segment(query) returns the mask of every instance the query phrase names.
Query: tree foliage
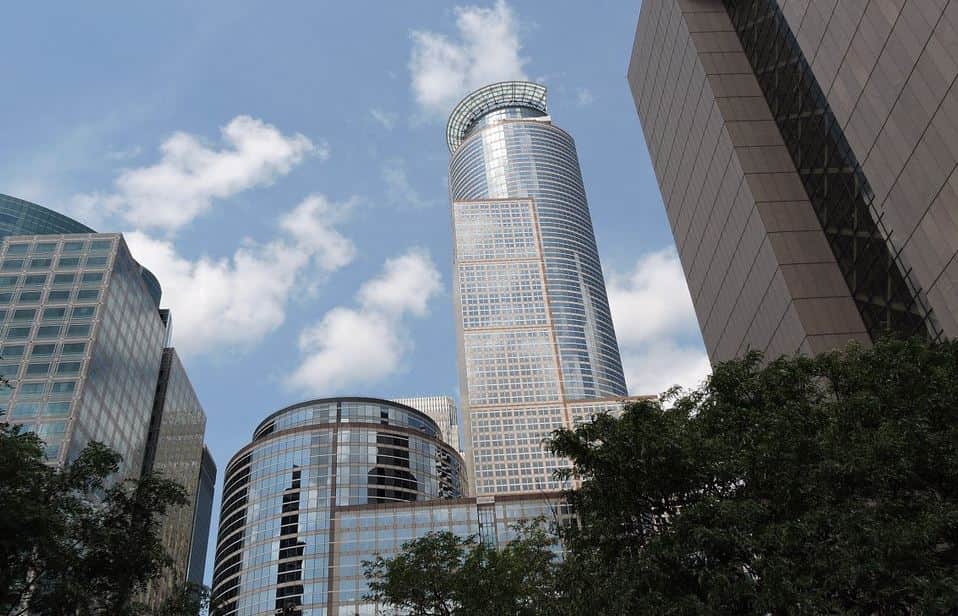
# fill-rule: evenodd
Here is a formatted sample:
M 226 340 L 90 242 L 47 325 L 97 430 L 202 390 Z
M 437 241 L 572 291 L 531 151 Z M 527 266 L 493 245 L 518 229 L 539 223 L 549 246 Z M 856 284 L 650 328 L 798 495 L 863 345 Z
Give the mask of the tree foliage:
M 41 440 L 34 434 L 21 432 L 18 426 L 0 425 L 0 609 L 2 614 L 89 615 L 134 616 L 151 612 L 139 601 L 147 584 L 158 577 L 171 563 L 159 536 L 160 524 L 169 508 L 187 504 L 186 492 L 175 482 L 156 476 L 143 476 L 139 480 L 109 481 L 119 468 L 120 456 L 102 444 L 91 442 L 73 462 L 62 469 L 44 463 Z M 206 599 L 202 589 L 183 587 L 161 609 L 162 615 L 196 614 Z
M 499 550 L 473 538 L 463 538 L 449 532 L 434 532 L 404 544 L 399 554 L 389 558 L 378 557 L 372 561 L 364 561 L 363 566 L 370 590 L 367 599 L 416 616 L 484 615 L 521 616 L 538 614 L 555 600 L 557 563 L 553 549 L 554 541 L 537 522 L 517 526 L 514 530 L 517 536 Z
M 566 476 L 581 479 L 581 488 L 567 494 L 580 523 L 559 529 L 565 557 L 559 566 L 542 562 L 544 545 L 496 551 L 442 532 L 414 541 L 393 558 L 380 558 L 366 566 L 373 598 L 420 615 L 475 614 L 619 615 L 624 614 L 933 614 L 958 612 L 958 342 L 928 345 L 920 341 L 882 340 L 872 347 L 853 346 L 813 358 L 790 356 L 765 363 L 757 352 L 717 366 L 707 384 L 695 391 L 672 390 L 661 398 L 634 403 L 617 416 L 601 415 L 573 430 L 558 430 L 549 441 L 551 451 L 572 461 Z
M 563 572 L 571 613 L 719 614 L 946 613 L 958 607 L 958 344 L 926 345 L 919 341 L 886 340 L 866 349 L 856 346 L 813 358 L 785 356 L 764 366 L 758 353 L 718 366 L 703 390 L 631 405 L 620 418 L 601 416 L 573 431 L 558 431 L 551 442 L 552 452 L 572 459 L 571 474 L 584 480 L 581 489 L 568 495 L 582 522 L 565 537 L 569 554 Z

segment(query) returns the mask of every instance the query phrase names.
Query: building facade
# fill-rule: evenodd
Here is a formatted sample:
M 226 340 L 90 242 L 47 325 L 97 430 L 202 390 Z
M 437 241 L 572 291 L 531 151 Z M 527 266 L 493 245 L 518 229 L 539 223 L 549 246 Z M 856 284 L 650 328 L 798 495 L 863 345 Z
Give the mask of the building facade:
M 264 420 L 254 431 L 253 441 L 238 452 L 226 466 L 212 592 L 221 616 L 270 614 L 292 605 L 306 613 L 331 614 L 341 602 L 357 602 L 355 579 L 363 577 L 354 558 L 344 560 L 337 541 L 342 507 L 390 503 L 416 503 L 460 498 L 467 490 L 463 460 L 455 449 L 442 440 L 439 425 L 423 413 L 403 404 L 370 398 L 334 398 L 305 402 L 282 409 Z M 373 558 L 372 545 L 362 545 L 364 558 Z M 351 580 L 338 586 L 340 579 Z
M 934 339 L 958 334 L 958 207 L 958 145 L 958 99 L 952 89 L 958 70 L 958 54 L 951 43 L 958 35 L 955 3 L 739 0 L 647 0 L 642 4 L 628 78 L 710 358 L 719 362 L 755 348 L 773 356 L 796 351 L 814 354 L 853 340 L 867 343 L 888 331 Z
M 461 453 L 462 447 L 460 440 L 459 422 L 456 404 L 453 398 L 449 396 L 419 396 L 417 397 L 398 398 L 393 401 L 409 406 L 426 414 L 438 424 L 442 433 L 443 440 Z
M 173 511 L 164 522 L 161 536 L 175 566 L 165 580 L 150 587 L 148 601 L 159 602 L 174 585 L 187 581 L 190 566 L 201 582 L 208 536 L 194 533 L 196 522 L 208 524 L 212 506 L 211 490 L 216 477 L 211 458 L 203 465 L 205 416 L 183 367 L 170 344 L 170 311 L 158 308 L 162 291 L 155 276 L 134 260 L 121 234 L 102 234 L 45 207 L 0 194 L 0 373 L 9 383 L 0 389 L 0 420 L 37 433 L 45 442 L 45 456 L 52 465 L 69 464 L 91 440 L 101 441 L 123 457 L 118 477 L 135 478 L 144 472 L 159 471 L 186 487 L 192 505 Z
M 175 348 L 164 348 L 162 356 L 154 401 L 146 452 L 143 463 L 143 474 L 157 473 L 180 484 L 186 490 L 189 505 L 171 510 L 164 520 L 160 531 L 164 546 L 172 560 L 172 565 L 160 582 L 151 585 L 150 599 L 155 607 L 160 603 L 168 589 L 186 580 L 201 584 L 206 555 L 212 500 L 211 485 L 200 485 L 204 482 L 215 481 L 215 465 L 210 469 L 212 461 L 204 445 L 206 421 L 205 414 Z M 205 525 L 206 533 L 197 533 L 198 528 Z
M 541 440 L 554 429 L 574 425 L 569 402 L 624 397 L 627 393 L 575 145 L 570 135 L 550 122 L 544 86 L 526 82 L 506 82 L 486 86 L 467 96 L 451 113 L 447 127 L 447 140 L 451 154 L 449 176 L 454 236 L 454 291 L 465 446 L 476 495 L 516 493 L 559 489 L 553 473 L 562 462 L 545 452 Z

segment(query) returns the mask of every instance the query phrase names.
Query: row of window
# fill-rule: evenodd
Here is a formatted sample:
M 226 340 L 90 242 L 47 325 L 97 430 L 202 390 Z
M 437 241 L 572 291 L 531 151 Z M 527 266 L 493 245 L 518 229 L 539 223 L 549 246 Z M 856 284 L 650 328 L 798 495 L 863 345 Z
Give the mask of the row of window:
M 38 309 L 34 308 L 18 308 L 11 311 L 4 309 L 0 309 L 0 323 L 6 318 L 9 311 L 11 322 L 22 322 L 33 321 L 39 313 Z M 90 305 L 88 306 L 74 306 L 70 312 L 70 318 L 77 320 L 88 320 L 94 318 L 96 313 L 96 305 Z M 42 310 L 42 321 L 47 322 L 65 320 L 67 313 L 67 307 L 49 307 Z
M 47 284 L 49 278 L 49 274 L 10 275 L 6 275 L 0 276 L 0 287 L 5 288 L 15 287 L 19 282 L 25 287 L 41 287 Z M 72 286 L 77 282 L 78 276 L 76 272 L 60 273 L 54 274 L 52 284 L 55 286 Z M 82 285 L 100 284 L 104 278 L 104 272 L 85 272 L 80 275 L 79 280 Z
M 65 327 L 61 324 L 51 325 L 41 325 L 36 328 L 34 338 L 39 339 L 55 339 L 63 336 L 69 338 L 88 337 L 92 329 L 92 323 L 71 323 Z M 13 340 L 24 340 L 29 338 L 33 326 L 8 326 L 4 334 L 4 339 L 8 341 Z
M 43 290 L 23 290 L 16 297 L 16 301 L 14 302 L 14 293 L 10 292 L 4 292 L 0 293 L 0 305 L 7 305 L 12 302 L 21 304 L 36 304 L 40 303 L 43 295 Z M 49 303 L 62 303 L 69 302 L 73 293 L 72 290 L 64 290 L 57 289 L 48 291 L 46 301 Z M 98 301 L 100 294 L 100 289 L 78 289 L 75 295 L 75 301 L 81 302 L 88 301 Z
M 56 362 L 46 361 L 32 362 L 25 364 L 26 368 L 22 371 L 25 378 L 45 376 L 52 373 L 60 376 L 69 375 L 75 375 L 79 374 L 83 361 L 65 361 L 61 360 Z M 3 378 L 10 379 L 16 378 L 23 364 L 14 364 L 5 366 L 10 372 L 5 371 L 0 374 Z
M 41 242 L 35 244 L 23 243 L 12 243 L 7 245 L 6 256 L 17 255 L 25 255 L 29 253 L 42 254 L 46 254 L 55 253 L 58 242 Z M 88 245 L 86 240 L 71 240 L 63 242 L 62 252 L 82 252 L 89 246 L 90 252 L 103 252 L 108 251 L 112 248 L 113 240 L 91 240 Z
M 6 259 L 0 266 L 0 271 L 9 272 L 19 271 L 25 267 L 29 270 L 46 270 L 51 268 L 52 264 L 52 258 L 48 257 L 33 257 L 28 261 L 22 258 Z M 57 260 L 56 269 L 75 269 L 81 267 L 81 257 L 73 256 L 62 256 Z M 107 255 L 91 255 L 85 259 L 84 266 L 92 269 L 105 267 L 109 258 Z

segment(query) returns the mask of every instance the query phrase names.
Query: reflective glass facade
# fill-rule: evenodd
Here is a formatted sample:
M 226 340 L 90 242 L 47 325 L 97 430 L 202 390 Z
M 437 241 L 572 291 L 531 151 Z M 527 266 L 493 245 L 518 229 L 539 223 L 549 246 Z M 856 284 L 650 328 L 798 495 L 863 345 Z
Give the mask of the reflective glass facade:
M 189 568 L 196 567 L 195 561 L 205 562 L 208 539 L 209 518 L 212 504 L 210 496 L 200 491 L 212 489 L 211 480 L 207 477 L 208 486 L 201 485 L 204 474 L 212 473 L 215 482 L 215 468 L 203 468 L 204 460 L 208 455 L 203 442 L 206 423 L 205 414 L 175 348 L 165 348 L 163 353 L 157 385 L 146 453 L 143 464 L 143 473 L 154 472 L 177 482 L 186 490 L 189 504 L 171 511 L 165 518 L 160 532 L 165 547 L 173 562 L 160 581 L 151 584 L 149 600 L 155 608 L 163 601 L 166 591 L 176 583 L 188 579 Z M 194 525 L 205 516 L 206 533 L 199 535 L 194 532 Z M 201 572 L 197 583 L 203 582 Z
M 459 330 L 459 355 L 466 444 L 478 494 L 559 489 L 551 474 L 560 463 L 542 450 L 541 441 L 552 429 L 573 424 L 567 404 L 574 400 L 624 397 L 627 392 L 574 141 L 567 133 L 552 124 L 545 107 L 545 88 L 520 81 L 484 87 L 463 100 L 450 117 L 447 135 L 452 153 L 449 173 L 455 243 L 454 292 Z
M 283 409 L 269 417 L 254 430 L 253 442 L 237 453 L 226 467 L 213 582 L 214 600 L 224 602 L 223 615 L 271 614 L 287 605 L 300 606 L 304 614 L 326 614 L 326 606 L 338 600 L 328 581 L 340 575 L 338 567 L 347 566 L 337 561 L 334 546 L 339 507 L 396 502 L 417 502 L 459 498 L 466 489 L 462 459 L 454 449 L 442 441 L 439 426 L 423 413 L 402 404 L 369 398 L 339 398 L 311 401 Z
M 166 331 L 142 277 L 142 268 L 134 261 L 119 234 L 84 234 L 80 235 L 8 236 L 2 240 L 0 267 L 0 337 L 0 373 L 11 381 L 11 387 L 0 390 L 8 420 L 36 432 L 46 441 L 46 457 L 57 464 L 74 458 L 91 439 L 103 442 L 123 456 L 122 473 L 136 477 L 143 461 L 164 337 Z
M 420 396 L 414 397 L 393 399 L 393 401 L 409 406 L 426 414 L 438 424 L 445 442 L 461 452 L 462 448 L 460 440 L 459 424 L 457 407 L 452 397 L 446 396 Z

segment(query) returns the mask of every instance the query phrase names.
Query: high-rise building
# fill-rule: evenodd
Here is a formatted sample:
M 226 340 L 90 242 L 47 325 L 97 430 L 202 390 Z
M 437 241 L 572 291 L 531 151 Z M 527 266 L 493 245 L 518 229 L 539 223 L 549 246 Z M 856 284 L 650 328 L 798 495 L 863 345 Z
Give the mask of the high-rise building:
M 454 398 L 447 396 L 420 396 L 416 397 L 398 398 L 392 401 L 409 406 L 426 414 L 438 424 L 441 430 L 443 440 L 458 451 L 462 449 L 460 438 L 458 414 Z
M 238 451 L 226 466 L 212 592 L 221 616 L 274 614 L 288 606 L 299 607 L 303 613 L 354 614 L 365 587 L 360 561 L 373 558 L 376 539 L 390 539 L 396 547 L 435 526 L 467 532 L 468 517 L 430 506 L 461 497 L 466 491 L 464 464 L 458 452 L 442 440 L 439 426 L 425 414 L 401 403 L 369 398 L 342 397 L 310 401 L 287 407 L 269 416 L 254 430 L 252 442 Z M 372 515 L 360 523 L 356 515 L 367 505 L 416 502 L 430 508 L 418 508 L 402 523 L 383 525 L 384 516 Z M 413 520 L 426 530 L 413 534 Z
M 0 373 L 10 384 L 0 388 L 0 420 L 37 433 L 45 442 L 45 454 L 50 464 L 68 464 L 92 439 L 104 443 L 123 456 L 119 477 L 136 478 L 143 472 L 160 471 L 186 488 L 192 504 L 174 512 L 165 520 L 161 536 L 176 565 L 165 579 L 152 584 L 147 599 L 155 604 L 175 585 L 186 581 L 193 557 L 204 560 L 208 536 L 193 533 L 196 522 L 209 524 L 213 496 L 200 492 L 212 490 L 216 470 L 211 460 L 203 464 L 205 416 L 175 351 L 169 347 L 170 311 L 160 309 L 161 289 L 158 280 L 134 259 L 121 235 L 99 233 L 50 209 L 0 194 Z
M 547 110 L 545 87 L 530 82 L 503 82 L 483 87 L 463 99 L 453 110 L 447 123 L 447 141 L 451 154 L 449 177 L 454 235 L 454 294 L 466 457 L 477 495 L 541 491 L 560 488 L 552 473 L 562 463 L 544 450 L 541 440 L 556 428 L 574 425 L 573 402 L 606 400 L 615 405 L 627 392 L 574 141 L 570 135 L 553 124 Z
M 958 138 L 958 98 L 951 87 L 958 72 L 958 54 L 951 43 L 958 35 L 953 2 L 809 2 L 765 0 L 644 0 L 627 75 L 710 358 L 719 362 L 755 348 L 772 356 L 795 351 L 814 354 L 855 339 L 867 343 L 887 331 L 933 339 L 958 335 Z
M 151 586 L 149 600 L 157 607 L 170 587 L 186 581 L 202 584 L 202 575 L 205 565 L 212 502 L 211 485 L 201 485 L 211 480 L 215 481 L 215 465 L 210 469 L 211 459 L 204 445 L 206 417 L 179 357 L 173 348 L 163 349 L 153 406 L 150 429 L 143 465 L 143 473 L 157 473 L 180 484 L 188 493 L 189 505 L 171 510 L 165 518 L 160 532 L 164 546 L 172 560 L 172 566 L 158 582 Z M 198 527 L 205 527 L 207 533 L 197 533 Z

